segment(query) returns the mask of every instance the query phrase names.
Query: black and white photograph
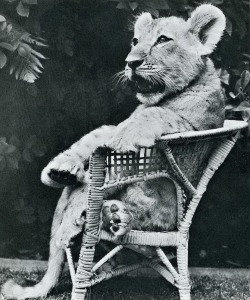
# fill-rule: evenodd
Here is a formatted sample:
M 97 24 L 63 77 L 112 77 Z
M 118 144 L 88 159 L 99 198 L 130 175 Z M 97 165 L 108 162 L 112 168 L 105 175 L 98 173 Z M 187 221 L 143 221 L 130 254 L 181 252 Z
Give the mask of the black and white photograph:
M 248 0 L 0 0 L 0 299 L 101 300 L 250 300 L 250 4 Z

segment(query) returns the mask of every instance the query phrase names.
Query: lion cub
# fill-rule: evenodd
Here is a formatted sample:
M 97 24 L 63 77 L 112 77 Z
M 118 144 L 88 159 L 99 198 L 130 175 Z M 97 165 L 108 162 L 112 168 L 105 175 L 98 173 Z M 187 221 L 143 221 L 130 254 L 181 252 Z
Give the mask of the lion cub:
M 141 147 L 150 147 L 164 134 L 195 130 L 204 130 L 222 126 L 224 119 L 224 101 L 219 79 L 212 62 L 208 56 L 212 53 L 220 39 L 225 28 L 225 16 L 219 9 L 211 5 L 207 4 L 198 7 L 187 21 L 176 17 L 172 17 L 153 19 L 149 13 L 143 13 L 137 18 L 134 28 L 134 37 L 132 41 L 132 48 L 126 59 L 126 66 L 124 71 L 120 73 L 121 79 L 133 84 L 137 90 L 137 98 L 142 103 L 128 119 L 116 126 L 104 126 L 89 133 L 82 138 L 70 148 L 53 159 L 43 171 L 41 178 L 44 184 L 55 187 L 73 186 L 66 187 L 59 201 L 54 218 L 50 246 L 51 253 L 48 266 L 48 270 L 40 283 L 33 287 L 22 287 L 9 280 L 3 287 L 2 292 L 5 297 L 22 299 L 34 297 L 45 296 L 56 283 L 59 276 L 64 259 L 64 247 L 68 246 L 72 237 L 81 232 L 84 221 L 83 211 L 87 208 L 87 192 L 84 184 L 77 188 L 71 184 L 86 182 L 88 175 L 85 171 L 89 157 L 96 148 L 104 144 L 120 152 L 137 151 Z M 103 210 L 103 227 L 116 235 L 123 235 L 131 228 L 153 230 L 172 230 L 176 225 L 176 198 L 174 184 L 166 179 L 157 179 L 131 185 L 126 187 L 118 193 L 117 200 L 106 201 Z

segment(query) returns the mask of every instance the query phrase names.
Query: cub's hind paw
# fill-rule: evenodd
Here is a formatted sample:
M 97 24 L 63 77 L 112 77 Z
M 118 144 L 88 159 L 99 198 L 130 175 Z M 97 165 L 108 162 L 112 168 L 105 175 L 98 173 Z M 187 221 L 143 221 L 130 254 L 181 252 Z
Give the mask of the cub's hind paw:
M 102 213 L 103 228 L 108 231 L 112 232 L 115 236 L 121 236 L 127 233 L 131 229 L 132 217 L 132 216 L 127 209 L 123 202 L 116 200 L 110 200 L 105 202 L 103 206 Z

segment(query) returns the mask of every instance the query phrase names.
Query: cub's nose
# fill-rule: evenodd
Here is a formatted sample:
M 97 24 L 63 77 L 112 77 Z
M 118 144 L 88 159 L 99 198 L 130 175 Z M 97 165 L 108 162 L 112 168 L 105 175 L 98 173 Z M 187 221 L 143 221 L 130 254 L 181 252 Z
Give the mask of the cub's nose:
M 134 60 L 132 61 L 127 61 L 128 66 L 133 70 L 134 70 L 140 66 L 141 64 L 142 66 L 143 60 Z

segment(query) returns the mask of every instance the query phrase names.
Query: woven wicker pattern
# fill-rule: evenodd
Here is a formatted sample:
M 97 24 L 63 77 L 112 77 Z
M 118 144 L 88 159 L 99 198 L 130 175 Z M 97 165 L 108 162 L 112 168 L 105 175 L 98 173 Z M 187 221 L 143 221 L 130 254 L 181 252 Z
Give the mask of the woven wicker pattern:
M 170 167 L 163 149 L 165 149 L 164 143 L 158 143 L 157 148 L 143 148 L 137 153 L 132 152 L 123 154 L 112 151 L 107 151 L 107 163 L 106 168 L 107 168 L 104 187 L 107 188 L 116 184 L 127 184 L 127 180 L 132 181 L 144 180 L 145 176 L 152 176 L 162 173 L 161 175 L 168 174 L 168 176 L 174 175 Z M 192 183 L 197 183 L 197 179 L 201 174 L 204 168 L 204 165 L 214 145 L 214 141 L 198 141 L 200 142 L 186 144 L 184 148 L 182 144 L 173 145 L 171 149 L 173 154 L 176 158 L 176 161 L 178 165 L 183 171 Z M 190 166 L 190 161 L 192 161 L 192 166 Z
M 71 254 L 67 249 L 67 256 L 71 266 L 70 270 L 73 282 L 72 300 L 87 299 L 88 288 L 102 281 L 142 267 L 150 267 L 157 271 L 168 281 L 177 287 L 179 291 L 180 300 L 191 300 L 188 270 L 188 235 L 193 216 L 211 178 L 230 152 L 238 137 L 241 129 L 247 126 L 246 122 L 234 121 L 227 121 L 223 128 L 212 130 L 174 134 L 165 136 L 152 148 L 143 149 L 138 153 L 121 154 L 107 149 L 97 149 L 90 159 L 90 181 L 88 189 L 88 203 L 87 218 L 77 271 L 75 275 Z M 145 232 L 133 230 L 118 240 L 108 233 L 100 229 L 100 216 L 103 200 L 103 190 L 118 185 L 151 179 L 158 177 L 169 177 L 174 181 L 177 191 L 177 198 L 178 218 L 177 231 L 167 232 Z M 126 245 L 145 245 L 155 247 L 155 253 L 159 260 L 151 260 L 146 257 L 142 263 L 118 268 L 107 272 L 101 272 L 98 276 L 96 272 L 102 264 L 112 257 Z M 110 241 L 119 244 L 92 267 L 96 245 L 101 239 Z M 171 263 L 160 247 L 173 246 L 177 248 L 177 270 Z

